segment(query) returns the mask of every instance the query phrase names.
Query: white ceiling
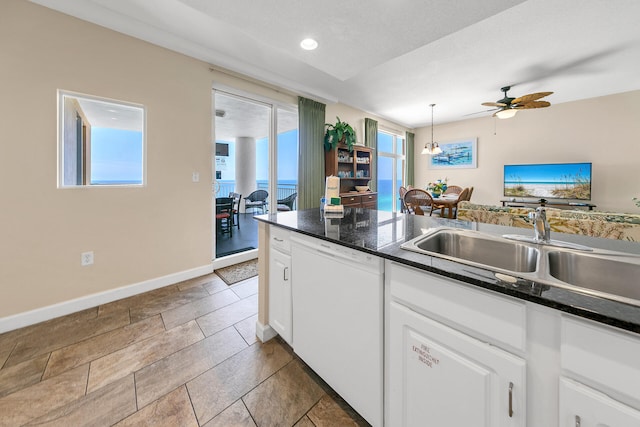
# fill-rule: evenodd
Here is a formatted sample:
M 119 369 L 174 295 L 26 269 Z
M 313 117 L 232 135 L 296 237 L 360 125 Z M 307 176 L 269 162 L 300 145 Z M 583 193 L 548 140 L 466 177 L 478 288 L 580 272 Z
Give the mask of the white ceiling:
M 270 127 L 270 108 L 264 104 L 221 92 L 217 92 L 213 104 L 216 111 L 223 113 L 222 117 L 215 117 L 215 137 L 217 141 L 235 141 L 237 137 L 250 137 L 258 139 L 268 136 Z M 287 110 L 277 109 L 277 118 L 278 134 L 298 127 L 298 117 L 296 113 Z
M 202 60 L 325 102 L 341 102 L 411 128 L 427 125 L 431 122 L 429 104 L 435 103 L 435 124 L 482 116 L 473 114 L 485 110 L 480 103 L 502 99 L 501 86 L 512 85 L 510 96 L 514 97 L 533 92 L 550 91 L 555 93 L 544 99 L 554 104 L 640 89 L 640 0 L 358 0 L 233 0 L 31 0 L 43 5 Z M 301 50 L 298 43 L 309 35 L 319 41 L 318 49 L 310 52 Z M 519 114 L 536 114 L 534 109 Z
M 92 127 L 98 127 L 143 132 L 144 124 L 144 109 L 139 106 L 134 106 L 118 102 L 104 101 L 78 96 L 77 101 Z M 74 95 L 66 95 L 72 97 Z

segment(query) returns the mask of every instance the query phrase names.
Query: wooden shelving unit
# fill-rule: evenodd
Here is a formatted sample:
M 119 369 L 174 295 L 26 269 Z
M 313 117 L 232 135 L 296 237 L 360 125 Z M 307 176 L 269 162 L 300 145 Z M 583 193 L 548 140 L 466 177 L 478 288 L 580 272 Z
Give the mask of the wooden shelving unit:
M 346 145 L 339 144 L 334 150 L 325 152 L 325 176 L 333 175 L 340 177 L 340 191 L 343 205 L 347 206 L 373 208 L 377 208 L 377 193 L 369 191 L 367 192 L 355 192 L 355 186 L 366 186 L 371 179 L 372 175 L 373 159 L 373 148 L 362 146 L 354 146 L 351 152 Z

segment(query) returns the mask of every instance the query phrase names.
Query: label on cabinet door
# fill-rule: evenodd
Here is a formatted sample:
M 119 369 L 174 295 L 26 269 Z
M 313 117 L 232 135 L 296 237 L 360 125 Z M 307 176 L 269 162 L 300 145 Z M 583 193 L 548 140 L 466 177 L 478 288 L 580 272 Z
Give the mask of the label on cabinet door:
M 423 344 L 418 345 L 420 346 L 412 345 L 412 351 L 418 354 L 418 361 L 426 365 L 431 368 L 440 363 L 440 359 L 432 355 L 432 350 L 430 347 Z

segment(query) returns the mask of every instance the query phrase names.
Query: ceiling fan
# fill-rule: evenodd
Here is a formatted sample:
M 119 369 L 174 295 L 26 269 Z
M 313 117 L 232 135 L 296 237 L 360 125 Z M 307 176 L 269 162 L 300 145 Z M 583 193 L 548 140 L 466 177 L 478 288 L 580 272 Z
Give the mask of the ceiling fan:
M 501 87 L 501 91 L 505 94 L 503 98 L 495 102 L 487 102 L 480 104 L 484 106 L 495 107 L 497 111 L 492 115 L 501 119 L 513 117 L 516 114 L 518 110 L 549 107 L 551 104 L 546 101 L 538 101 L 539 99 L 547 96 L 553 94 L 553 92 L 541 92 L 524 95 L 516 98 L 509 97 L 507 93 L 511 88 L 510 86 Z M 491 112 L 495 110 L 487 110 Z

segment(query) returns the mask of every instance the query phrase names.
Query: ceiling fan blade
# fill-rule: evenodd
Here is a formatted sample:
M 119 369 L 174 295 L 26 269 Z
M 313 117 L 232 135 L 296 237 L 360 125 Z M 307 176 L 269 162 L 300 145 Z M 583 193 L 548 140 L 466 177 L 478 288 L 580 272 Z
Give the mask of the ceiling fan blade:
M 546 101 L 532 101 L 524 104 L 518 105 L 511 108 L 518 109 L 526 109 L 543 108 L 548 107 L 552 104 Z
M 515 104 L 522 104 L 531 102 L 549 95 L 553 94 L 553 92 L 538 92 L 540 93 L 535 93 L 526 95 L 516 98 L 512 101 L 512 105 Z
M 485 102 L 480 105 L 492 107 L 506 107 L 507 105 L 507 104 L 499 102 Z
M 479 114 L 482 114 L 488 112 L 494 111 L 498 109 L 499 108 L 495 108 L 493 109 L 485 110 L 476 112 L 463 115 L 463 117 Z

